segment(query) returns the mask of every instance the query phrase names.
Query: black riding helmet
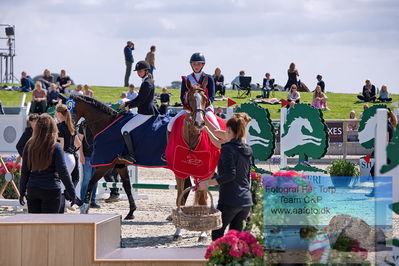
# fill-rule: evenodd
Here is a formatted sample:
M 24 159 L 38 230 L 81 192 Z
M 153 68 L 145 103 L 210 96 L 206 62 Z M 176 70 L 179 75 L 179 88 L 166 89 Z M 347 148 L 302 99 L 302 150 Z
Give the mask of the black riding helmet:
M 200 62 L 205 64 L 205 58 L 203 54 L 198 52 L 196 53 L 195 53 L 191 56 L 190 61 L 190 63 L 195 62 Z
M 140 61 L 136 63 L 134 71 L 143 70 L 148 70 L 150 69 L 150 65 L 145 61 L 143 60 L 141 61 Z

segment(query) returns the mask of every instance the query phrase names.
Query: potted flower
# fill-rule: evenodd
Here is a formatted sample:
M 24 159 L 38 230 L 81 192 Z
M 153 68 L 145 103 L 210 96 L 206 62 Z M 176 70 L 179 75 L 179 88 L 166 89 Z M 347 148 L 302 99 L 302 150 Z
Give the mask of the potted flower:
M 359 176 L 359 171 L 356 166 L 355 164 L 345 160 L 337 160 L 333 162 L 332 162 L 331 166 L 327 167 L 330 174 L 332 182 L 333 183 L 335 187 L 347 187 L 350 183 L 353 177 L 358 176 Z
M 263 265 L 263 257 L 264 251 L 262 245 L 259 244 L 256 239 L 253 235 L 245 231 L 241 232 L 234 230 L 230 230 L 226 235 L 212 242 L 206 251 L 205 257 L 208 261 L 206 265 Z

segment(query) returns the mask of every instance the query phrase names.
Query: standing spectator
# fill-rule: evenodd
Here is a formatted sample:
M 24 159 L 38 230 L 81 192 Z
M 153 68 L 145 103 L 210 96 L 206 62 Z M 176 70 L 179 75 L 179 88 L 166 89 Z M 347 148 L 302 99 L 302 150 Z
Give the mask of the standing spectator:
M 288 76 L 288 80 L 284 88 L 286 90 L 290 89 L 292 85 L 298 86 L 298 82 L 297 78 L 299 75 L 299 73 L 297 69 L 296 68 L 295 63 L 292 62 L 290 65 L 288 71 L 287 69 Z
M 226 128 L 226 136 L 228 142 L 221 145 L 221 149 L 220 158 L 218 164 L 218 173 L 216 178 L 200 182 L 199 186 L 199 190 L 207 190 L 210 185 L 219 185 L 219 199 L 217 208 L 222 212 L 222 228 L 212 231 L 212 240 L 215 240 L 223 236 L 226 228 L 242 231 L 244 220 L 248 217 L 251 207 L 253 204 L 251 192 L 251 185 L 250 174 L 252 150 L 250 146 L 245 143 L 246 128 L 251 119 L 247 114 L 242 113 L 235 115 L 227 121 Z M 212 140 L 216 138 L 209 131 L 207 131 Z
M 65 104 L 61 104 L 57 106 L 55 116 L 58 122 L 57 126 L 58 128 L 58 140 L 63 148 L 64 154 L 64 158 L 66 166 L 68 172 L 72 177 L 72 182 L 76 183 L 79 179 L 79 173 L 76 167 L 77 163 L 75 153 L 75 130 L 72 121 L 70 113 Z M 65 200 L 61 200 L 60 213 L 64 213 Z M 62 198 L 68 199 L 68 195 L 64 193 L 62 194 Z M 77 146 L 81 146 L 80 142 Z
M 75 89 L 71 91 L 71 95 L 82 95 L 84 94 L 82 90 L 83 88 L 81 84 L 78 84 Z
M 45 69 L 43 75 L 43 76 L 38 80 L 42 82 L 43 87 L 47 90 L 48 90 L 52 82 L 53 84 L 54 80 L 54 77 L 53 77 L 48 69 Z
M 29 76 L 28 77 L 26 72 L 22 72 L 21 75 L 21 86 L 20 88 L 21 92 L 31 92 L 35 87 L 35 85 L 31 78 Z
M 69 76 L 66 75 L 66 72 L 63 68 L 60 72 L 60 76 L 56 78 L 58 79 L 55 81 L 59 84 L 60 88 L 60 94 L 61 92 L 63 94 L 68 93 L 69 87 L 72 83 L 72 81 Z
M 88 96 L 94 98 L 94 94 L 93 90 L 91 90 L 89 86 L 86 84 L 85 84 L 83 88 L 84 88 L 83 95 Z
M 219 108 L 218 106 L 215 114 L 221 118 L 224 119 L 226 119 L 226 116 L 223 112 L 222 106 L 221 108 L 219 105 Z
M 215 70 L 213 77 L 215 82 L 215 93 L 219 92 L 222 97 L 224 97 L 225 96 L 225 92 L 224 77 L 221 73 L 221 70 L 218 66 Z
M 381 87 L 380 94 L 380 95 L 378 99 L 381 102 L 392 102 L 392 98 L 389 97 L 389 93 L 388 92 L 387 87 L 388 86 L 384 85 Z
M 290 90 L 288 94 L 287 101 L 288 101 L 290 105 L 289 106 L 291 107 L 297 103 L 300 103 L 300 94 L 297 90 L 297 86 L 294 84 L 292 84 Z
M 20 184 L 20 196 L 19 201 L 21 205 L 25 204 L 24 198 L 28 192 L 27 198 L 28 210 L 29 213 L 57 213 L 60 207 L 61 201 L 61 197 L 60 178 L 70 196 L 71 204 L 75 202 L 75 191 L 65 164 L 62 148 L 57 142 L 57 128 L 53 119 L 47 113 L 39 116 L 36 126 L 34 128 L 32 137 L 28 142 L 24 150 Z
M 262 88 L 263 94 L 263 98 L 269 98 L 270 94 L 270 92 L 273 88 L 273 87 L 275 80 L 276 79 L 270 79 L 270 73 L 266 73 L 265 76 L 265 78 L 263 80 L 263 84 Z
M 168 112 L 167 111 L 170 101 L 170 94 L 168 92 L 167 88 L 163 88 L 162 91 L 162 93 L 160 95 L 160 101 L 161 105 L 159 109 L 159 113 L 162 115 L 164 115 Z
M 329 108 L 327 106 L 327 99 L 328 97 L 322 92 L 321 87 L 322 86 L 317 85 L 316 88 L 313 93 L 313 97 L 312 106 L 319 109 L 329 110 Z
M 322 79 L 322 77 L 319 73 L 316 78 L 318 80 L 317 85 L 318 86 L 320 86 L 322 92 L 324 93 L 325 91 L 325 83 Z
M 128 97 L 127 99 L 127 94 L 126 92 L 122 92 L 120 98 L 121 98 L 117 103 L 118 105 L 119 103 L 119 105 L 129 101 Z
M 363 87 L 362 95 L 358 95 L 357 98 L 362 102 L 374 102 L 376 99 L 376 89 L 374 85 L 373 84 L 372 85 L 370 80 L 366 80 L 365 84 Z
M 129 86 L 129 80 L 131 73 L 132 65 L 134 61 L 132 53 L 132 50 L 134 50 L 134 43 L 130 41 L 128 41 L 126 46 L 124 49 L 124 53 L 126 68 L 124 84 L 125 88 Z
M 155 55 L 156 47 L 157 46 L 153 45 L 150 47 L 150 51 L 147 54 L 145 58 L 145 61 L 150 65 L 150 69 L 149 71 L 152 76 L 153 79 L 154 77 L 153 72 L 155 68 L 156 70 L 155 63 Z
M 30 114 L 28 118 L 28 125 L 25 129 L 19 140 L 16 145 L 16 148 L 18 152 L 19 156 L 23 157 L 23 152 L 26 144 L 28 141 L 32 136 L 33 130 L 36 124 L 39 117 L 39 115 L 37 114 Z
M 32 93 L 32 100 L 31 113 L 36 113 L 41 114 L 45 112 L 46 111 L 47 103 L 47 92 L 46 90 L 42 88 L 42 83 L 39 81 L 37 81 L 35 85 L 35 88 Z
M 243 70 L 242 69 L 239 73 L 239 75 L 235 77 L 231 83 L 232 85 L 232 89 L 235 90 L 233 89 L 238 89 L 240 86 L 240 78 L 241 76 L 245 76 L 245 71 Z
M 135 86 L 132 84 L 130 84 L 129 87 L 129 91 L 127 93 L 127 98 L 130 100 L 134 100 L 138 95 L 138 94 L 135 90 Z
M 47 106 L 48 108 L 54 106 L 58 103 L 60 102 L 60 101 L 59 97 L 58 99 L 59 93 L 57 89 L 57 85 L 55 83 L 51 83 L 49 92 L 47 94 Z
M 352 121 L 354 122 L 348 122 L 348 131 L 357 131 L 359 126 L 359 123 L 356 121 Z M 354 141 L 358 141 L 358 135 L 348 134 L 348 138 L 347 136 L 348 141 L 352 142 Z M 349 115 L 349 119 L 356 119 L 356 115 L 354 110 L 352 110 Z
M 90 129 L 85 121 L 80 124 L 79 131 L 79 137 L 82 141 L 81 149 L 80 147 L 79 152 L 79 158 L 83 168 L 83 178 L 81 184 L 80 199 L 84 199 L 86 194 L 89 182 L 95 171 L 95 168 L 91 167 L 91 158 L 93 150 L 93 137 L 92 133 Z M 90 206 L 92 208 L 101 208 L 96 202 L 97 182 L 94 187 L 93 187 Z
M 119 179 L 117 170 L 114 167 L 113 169 L 108 171 L 105 175 L 104 178 L 106 182 L 119 182 Z M 117 188 L 110 188 L 110 194 L 109 198 L 105 199 L 105 203 L 107 203 L 118 202 L 120 199 L 119 189 Z

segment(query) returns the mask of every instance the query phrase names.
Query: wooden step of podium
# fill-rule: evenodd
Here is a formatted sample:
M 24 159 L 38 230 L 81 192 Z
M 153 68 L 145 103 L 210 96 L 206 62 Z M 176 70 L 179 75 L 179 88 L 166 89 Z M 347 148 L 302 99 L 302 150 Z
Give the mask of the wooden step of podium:
M 0 265 L 35 266 L 50 266 L 54 265 L 61 266 L 75 266 L 98 265 L 107 266 L 116 265 L 120 266 L 147 265 L 204 265 L 206 261 L 204 258 L 205 248 L 120 248 L 121 234 L 121 215 L 93 214 L 84 215 L 74 214 L 19 214 L 14 216 L 0 219 Z

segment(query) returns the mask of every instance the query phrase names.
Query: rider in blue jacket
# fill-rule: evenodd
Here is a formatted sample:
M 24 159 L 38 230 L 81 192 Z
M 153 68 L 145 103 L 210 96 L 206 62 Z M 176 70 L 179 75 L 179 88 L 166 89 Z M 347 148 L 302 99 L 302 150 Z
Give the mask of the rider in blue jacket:
M 202 85 L 203 80 L 207 75 L 208 79 L 207 92 L 207 96 L 209 100 L 209 104 L 206 108 L 206 116 L 214 126 L 218 129 L 220 128 L 213 110 L 212 102 L 214 101 L 215 93 L 215 84 L 212 75 L 207 74 L 203 72 L 203 68 L 205 64 L 205 56 L 201 53 L 194 53 L 190 59 L 190 64 L 193 71 L 191 74 L 182 77 L 182 81 L 180 97 L 184 107 L 185 103 L 185 95 L 188 90 L 186 86 L 185 80 L 188 79 L 192 85 Z M 168 125 L 168 131 L 170 132 L 172 129 L 174 121 L 179 117 L 191 111 L 186 109 L 182 109 L 176 116 L 172 118 Z

